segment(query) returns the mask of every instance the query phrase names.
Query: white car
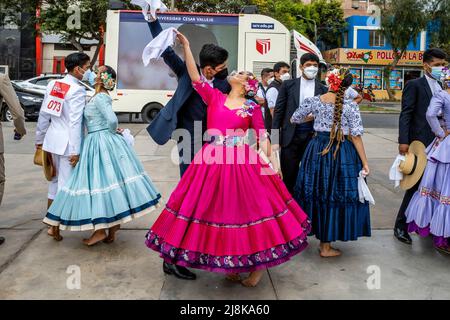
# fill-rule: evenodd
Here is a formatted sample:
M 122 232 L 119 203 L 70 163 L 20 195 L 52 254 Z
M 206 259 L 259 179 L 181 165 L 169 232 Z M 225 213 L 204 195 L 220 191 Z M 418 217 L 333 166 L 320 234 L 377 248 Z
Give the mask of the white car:
M 47 85 L 50 81 L 58 79 L 61 79 L 66 75 L 62 74 L 42 74 L 42 75 L 27 80 L 19 81 L 11 81 L 16 84 L 20 87 L 24 89 L 33 91 L 38 93 L 45 94 Z
M 38 93 L 45 94 L 47 86 L 50 81 L 64 78 L 66 74 L 44 74 L 27 80 L 19 81 L 11 81 L 20 87 L 24 89 L 29 91 Z M 86 89 L 88 97 L 92 97 L 95 93 L 95 89 L 90 86 L 84 82 L 80 82 Z

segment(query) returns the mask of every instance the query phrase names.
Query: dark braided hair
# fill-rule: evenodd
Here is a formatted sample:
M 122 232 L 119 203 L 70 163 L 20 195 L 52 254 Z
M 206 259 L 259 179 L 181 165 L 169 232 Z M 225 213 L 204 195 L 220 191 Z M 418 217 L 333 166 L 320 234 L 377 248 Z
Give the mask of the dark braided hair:
M 353 81 L 353 77 L 349 70 L 342 68 L 339 73 L 344 77 L 340 86 L 336 94 L 336 98 L 334 110 L 334 114 L 333 123 L 330 134 L 330 138 L 329 143 L 326 147 L 321 154 L 325 155 L 329 152 L 335 141 L 337 141 L 336 149 L 333 155 L 335 159 L 340 146 L 341 142 L 344 141 L 344 135 L 342 129 L 342 118 L 344 102 L 345 92 L 351 85 Z

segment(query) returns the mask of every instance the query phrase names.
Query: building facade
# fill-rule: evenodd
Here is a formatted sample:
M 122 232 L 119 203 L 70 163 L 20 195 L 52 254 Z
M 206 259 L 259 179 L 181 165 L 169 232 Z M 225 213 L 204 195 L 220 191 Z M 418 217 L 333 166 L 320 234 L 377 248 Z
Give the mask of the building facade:
M 14 80 L 31 78 L 35 73 L 35 69 L 36 65 L 35 60 L 35 38 L 32 29 L 19 29 L 18 25 L 8 24 L 0 27 L 0 66 L 5 66 L 1 69 L 8 69 L 9 77 Z M 29 18 L 29 14 L 21 13 L 20 17 L 24 22 Z
M 348 67 L 355 77 L 354 85 L 359 85 L 366 88 L 370 85 L 373 89 L 377 99 L 387 99 L 386 83 L 390 80 L 390 87 L 394 90 L 396 98 L 400 99 L 403 88 L 407 81 L 420 77 L 422 74 L 422 64 L 423 52 L 429 47 L 430 39 L 426 31 L 421 32 L 415 40 L 410 42 L 405 53 L 400 60 L 396 69 L 392 71 L 390 79 L 386 79 L 383 74 L 384 67 L 392 63 L 394 59 L 392 48 L 380 31 L 379 20 L 372 16 L 366 13 L 365 15 L 351 15 L 346 18 L 347 23 L 347 27 L 342 36 L 342 47 L 326 51 L 323 53 L 325 60 L 331 64 Z
M 37 48 L 35 60 L 37 61 L 36 74 L 47 74 L 64 73 L 66 69 L 64 64 L 64 60 L 67 55 L 78 51 L 74 46 L 61 40 L 59 35 L 44 34 L 36 37 Z M 82 40 L 81 42 L 84 52 L 92 58 L 94 56 L 97 44 L 97 41 L 87 40 Z M 104 50 L 100 50 L 99 56 L 96 64 L 103 64 L 104 60 Z

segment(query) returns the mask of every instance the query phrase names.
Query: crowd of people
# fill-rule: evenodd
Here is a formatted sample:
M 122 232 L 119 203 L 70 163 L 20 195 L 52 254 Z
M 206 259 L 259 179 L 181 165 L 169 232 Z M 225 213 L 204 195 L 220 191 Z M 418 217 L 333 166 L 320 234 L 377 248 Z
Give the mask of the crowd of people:
M 347 68 L 328 69 L 325 86 L 318 78 L 320 60 L 315 54 L 303 54 L 300 63 L 301 76 L 291 80 L 289 63 L 277 62 L 272 69 L 262 69 L 260 82 L 249 71 L 227 72 L 228 51 L 216 45 L 208 44 L 202 48 L 197 66 L 187 38 L 177 31 L 177 38 L 184 50 L 184 61 L 168 45 L 161 57 L 177 76 L 178 88 L 172 98 L 147 128 L 152 140 L 161 145 L 167 143 L 177 129 L 185 129 L 191 133 L 190 141 L 178 140 L 181 179 L 165 204 L 119 125 L 108 93 L 115 88 L 117 74 L 110 66 L 103 66 L 91 71 L 89 55 L 74 52 L 65 58 L 67 77 L 49 83 L 39 117 L 36 134 L 36 154 L 41 157 L 49 179 L 48 208 L 44 221 L 49 226 L 48 235 L 59 241 L 63 240 L 60 230 L 77 231 L 93 230 L 91 237 L 82 241 L 88 247 L 100 242 L 113 243 L 121 225 L 147 214 L 162 205 L 162 212 L 145 236 L 145 245 L 162 256 L 164 272 L 186 280 L 197 279 L 189 267 L 227 274 L 227 279 L 250 287 L 257 286 L 266 269 L 285 262 L 306 248 L 308 236 L 314 235 L 320 242 L 319 255 L 329 259 L 343 254 L 333 243 L 371 236 L 369 201 L 360 199 L 358 179 L 369 176 L 370 170 L 362 139 L 364 130 L 358 104 L 363 98 L 351 88 L 353 77 Z M 411 154 L 409 146 L 417 139 L 427 146 L 428 163 L 422 180 L 406 192 L 393 233 L 399 240 L 411 244 L 410 232 L 434 236 L 436 248 L 449 254 L 450 222 L 450 148 L 445 120 L 450 118 L 450 76 L 445 53 L 437 48 L 424 53 L 425 77 L 407 82 L 404 90 L 400 120 L 399 152 L 406 157 Z M 16 118 L 17 136 L 25 134 L 20 106 L 6 93 L 0 77 L 0 88 Z M 89 81 L 97 93 L 86 104 L 86 92 L 78 81 Z M 150 18 L 148 24 L 153 38 L 163 32 L 158 19 Z M 0 140 L 0 190 L 3 194 L 4 174 L 3 145 Z M 194 132 L 195 121 L 201 121 L 203 130 L 200 143 Z M 247 131 L 256 132 L 256 148 L 249 145 Z

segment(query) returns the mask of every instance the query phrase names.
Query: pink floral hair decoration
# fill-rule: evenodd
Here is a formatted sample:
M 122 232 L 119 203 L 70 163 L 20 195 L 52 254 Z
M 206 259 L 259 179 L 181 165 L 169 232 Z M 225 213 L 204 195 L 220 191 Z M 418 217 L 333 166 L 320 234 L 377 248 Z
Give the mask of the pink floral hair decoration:
M 253 75 L 249 75 L 249 78 L 246 85 L 245 86 L 246 95 L 250 97 L 254 97 L 256 94 L 258 90 L 258 86 L 259 82 L 258 81 Z
M 248 79 L 245 85 L 244 89 L 247 96 L 252 97 L 256 96 L 258 90 L 258 86 L 259 82 L 251 72 L 245 71 L 238 72 L 236 71 L 232 71 L 229 75 L 229 77 L 232 77 L 238 75 L 236 74 L 244 75 L 244 74 L 248 76 Z

